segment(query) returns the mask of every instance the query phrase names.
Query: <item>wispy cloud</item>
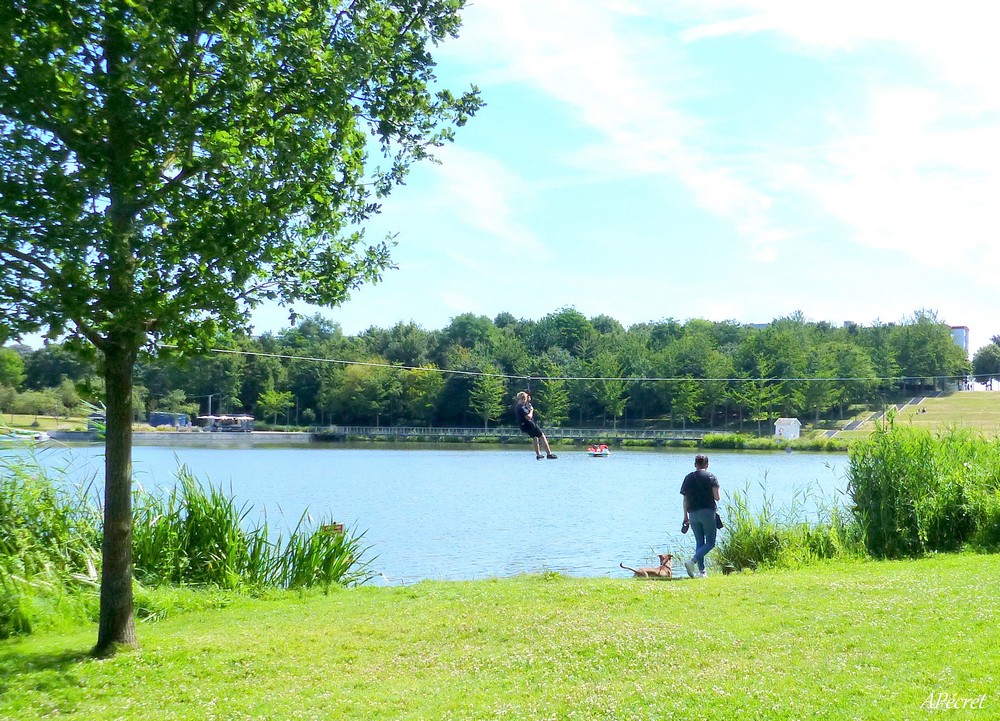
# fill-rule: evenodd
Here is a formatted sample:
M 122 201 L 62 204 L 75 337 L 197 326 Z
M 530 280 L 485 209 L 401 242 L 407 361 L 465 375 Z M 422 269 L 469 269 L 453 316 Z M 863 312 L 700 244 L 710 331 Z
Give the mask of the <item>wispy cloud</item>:
M 712 12 L 729 16 L 692 27 L 683 34 L 687 42 L 719 40 L 728 36 L 768 33 L 791 41 L 790 53 L 836 53 L 843 59 L 862 52 L 873 63 L 880 57 L 897 64 L 901 61 L 913 68 L 912 73 L 898 72 L 892 80 L 856 75 L 859 89 L 856 106 L 848 113 L 832 116 L 825 151 L 818 154 L 813 163 L 784 169 L 788 175 L 796 177 L 798 189 L 810 195 L 821 208 L 851 229 L 855 242 L 904 254 L 927 266 L 961 268 L 980 283 L 996 286 L 999 280 L 992 269 L 1000 260 L 996 239 L 1000 228 L 1000 216 L 994 199 L 1000 194 L 1000 90 L 993 71 L 1000 63 L 1000 46 L 995 41 L 995 4 L 988 2 L 959 2 L 947 6 L 901 2 L 862 2 L 812 3 L 751 1 L 710 3 Z
M 751 243 L 753 257 L 762 260 L 773 258 L 775 245 L 790 234 L 777 227 L 769 212 L 771 201 L 765 188 L 756 187 L 702 146 L 699 119 L 679 108 L 693 69 L 681 53 L 677 38 L 650 36 L 643 27 L 647 3 L 613 1 L 584 3 L 555 0 L 539 3 L 526 0 L 482 0 L 467 10 L 461 49 L 470 63 L 490 62 L 492 82 L 523 83 L 572 109 L 578 120 L 596 132 L 596 138 L 564 161 L 580 173 L 606 177 L 634 177 L 638 175 L 658 175 L 681 181 L 701 207 L 729 221 L 734 229 Z

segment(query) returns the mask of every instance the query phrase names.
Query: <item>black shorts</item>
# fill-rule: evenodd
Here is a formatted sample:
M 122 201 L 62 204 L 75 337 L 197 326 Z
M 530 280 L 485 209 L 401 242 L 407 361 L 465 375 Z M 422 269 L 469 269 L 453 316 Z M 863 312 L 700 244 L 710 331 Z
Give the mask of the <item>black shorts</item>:
M 543 432 L 537 424 L 533 423 L 524 423 L 520 425 L 521 430 L 531 437 L 534 438 L 538 438 L 543 436 Z

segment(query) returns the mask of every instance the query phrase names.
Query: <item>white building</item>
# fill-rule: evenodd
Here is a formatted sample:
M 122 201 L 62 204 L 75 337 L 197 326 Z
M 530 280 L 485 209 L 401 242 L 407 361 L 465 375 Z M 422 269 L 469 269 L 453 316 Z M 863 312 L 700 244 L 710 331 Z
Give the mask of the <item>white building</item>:
M 787 440 L 796 439 L 800 437 L 801 422 L 796 418 L 779 418 L 774 422 L 775 430 L 775 438 L 782 440 Z

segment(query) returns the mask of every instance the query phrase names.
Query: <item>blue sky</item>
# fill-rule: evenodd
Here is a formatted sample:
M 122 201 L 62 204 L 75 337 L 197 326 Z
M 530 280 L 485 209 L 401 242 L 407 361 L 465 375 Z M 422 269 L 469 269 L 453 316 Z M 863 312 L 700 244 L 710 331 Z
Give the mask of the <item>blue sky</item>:
M 488 104 L 438 156 L 442 164 L 417 166 L 368 230 L 372 239 L 398 232 L 395 263 L 381 284 L 360 289 L 343 308 L 321 311 L 351 334 L 411 320 L 430 330 L 463 313 L 538 318 L 569 305 L 589 316 L 608 314 L 626 325 L 669 318 L 766 322 L 800 309 L 811 321 L 897 322 L 920 308 L 933 309 L 948 324 L 969 326 L 973 351 L 1000 331 L 995 310 L 1000 274 L 1000 112 L 1000 46 L 993 37 L 999 12 L 986 2 L 931 3 L 779 0 L 685 1 L 657 0 L 473 0 L 465 10 L 461 36 L 436 51 L 442 84 L 457 89 L 476 82 Z M 255 314 L 256 332 L 284 328 L 288 312 L 265 308 Z

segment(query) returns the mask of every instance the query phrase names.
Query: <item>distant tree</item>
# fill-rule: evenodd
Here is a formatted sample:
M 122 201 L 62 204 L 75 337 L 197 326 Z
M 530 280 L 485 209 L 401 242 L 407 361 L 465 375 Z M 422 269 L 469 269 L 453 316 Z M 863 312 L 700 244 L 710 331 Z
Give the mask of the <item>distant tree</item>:
M 64 378 L 56 390 L 56 393 L 60 401 L 59 415 L 66 416 L 75 411 L 80 406 L 81 398 L 75 384 L 67 378 Z
M 700 383 L 693 379 L 678 382 L 678 389 L 674 397 L 672 408 L 673 415 L 681 420 L 682 428 L 686 429 L 687 423 L 698 419 L 703 402 L 704 392 Z
M 484 422 L 484 430 L 488 428 L 489 421 L 498 419 L 505 408 L 504 398 L 506 389 L 505 380 L 500 374 L 499 369 L 491 365 L 485 365 L 482 370 L 483 375 L 477 376 L 473 382 L 469 397 L 470 409 Z
M 435 424 L 435 414 L 445 382 L 443 374 L 439 372 L 435 366 L 404 371 L 401 381 L 401 396 L 404 416 L 408 419 L 408 423 L 427 426 Z
M 30 389 L 39 390 L 58 386 L 63 378 L 79 381 L 95 373 L 95 367 L 80 357 L 63 344 L 57 343 L 49 343 L 25 357 L 25 386 Z
M 758 356 L 753 364 L 754 376 L 740 382 L 734 393 L 734 398 L 749 411 L 751 419 L 757 422 L 757 433 L 761 436 L 761 422 L 769 421 L 772 416 L 772 409 L 780 404 L 782 393 L 780 385 L 772 379 L 774 372 L 774 363 L 768 358 L 764 356 Z
M 952 339 L 950 327 L 938 319 L 936 312 L 928 310 L 919 310 L 902 324 L 894 328 L 890 338 L 903 376 L 909 379 L 906 383 L 918 385 L 923 384 L 942 387 L 946 380 L 964 376 L 972 369 L 965 353 Z
M 560 370 L 553 362 L 549 361 L 543 365 L 543 377 L 537 381 L 538 387 L 534 394 L 534 405 L 541 410 L 540 413 L 546 427 L 558 427 L 562 425 L 568 420 L 570 411 L 570 399 L 566 381 L 559 378 Z
M 585 344 L 593 341 L 596 331 L 591 322 L 581 313 L 573 308 L 563 308 L 555 313 L 548 315 L 541 321 L 539 325 L 548 326 L 554 334 L 554 344 L 575 355 L 581 355 L 581 347 Z
M 382 356 L 391 363 L 411 367 L 417 367 L 428 364 L 432 350 L 432 334 L 425 330 L 418 324 L 410 322 L 408 323 L 398 323 L 388 330 L 369 329 L 362 336 L 369 352 Z
M 400 370 L 372 365 L 350 365 L 345 369 L 338 387 L 338 392 L 335 402 L 335 412 L 340 421 L 380 425 L 384 416 L 394 410 L 398 412 L 402 393 L 402 383 L 400 377 Z M 376 363 L 385 363 L 384 359 L 375 358 L 370 361 Z
M 24 361 L 21 355 L 11 348 L 0 348 L 0 385 L 7 386 L 15 389 L 20 388 L 25 379 L 24 368 Z
M 493 322 L 496 327 L 502 329 L 511 326 L 515 326 L 518 322 L 514 315 L 506 311 L 500 313 L 494 318 Z
M 618 361 L 609 353 L 603 353 L 595 358 L 589 367 L 591 376 L 600 379 L 593 381 L 593 392 L 597 401 L 607 414 L 611 415 L 613 420 L 613 427 L 617 429 L 617 419 L 624 413 L 628 400 L 626 393 L 628 384 L 622 377 L 622 368 Z
M 258 399 L 257 406 L 262 416 L 266 417 L 271 416 L 273 425 L 277 423 L 277 416 L 287 411 L 293 403 L 293 396 L 291 392 L 285 391 L 277 391 L 273 389 L 267 389 Z
M 832 379 L 837 378 L 837 357 L 830 345 L 813 347 L 805 371 L 807 380 L 802 381 L 802 395 L 803 409 L 814 413 L 814 423 L 819 423 L 821 414 L 837 404 L 844 389 L 843 383 Z
M 852 343 L 840 342 L 831 345 L 831 351 L 835 357 L 836 376 L 846 380 L 841 381 L 843 391 L 838 396 L 838 401 L 840 408 L 840 417 L 844 418 L 844 404 L 863 402 L 870 398 L 873 391 L 878 385 L 875 369 L 870 356 L 865 348 Z
M 18 393 L 13 387 L 2 385 L 0 385 L 0 413 L 13 413 Z
M 156 402 L 156 409 L 170 413 L 185 413 L 191 415 L 197 415 L 199 410 L 199 405 L 188 398 L 186 392 L 180 389 L 174 389 L 169 392 L 162 398 Z
M 387 243 L 366 245 L 360 227 L 379 210 L 379 200 L 401 181 L 411 163 L 424 159 L 479 107 L 478 93 L 435 92 L 431 47 L 457 33 L 462 0 L 420 2 L 307 0 L 239 3 L 166 0 L 150 3 L 127 0 L 8 0 L 0 12 L 0 339 L 43 330 L 52 339 L 68 334 L 100 351 L 107 392 L 105 511 L 98 652 L 135 644 L 131 568 L 131 407 L 133 372 L 140 349 L 171 344 L 191 353 L 203 350 L 220 329 L 244 328 L 252 308 L 263 301 L 339 305 L 360 284 L 378 279 L 389 263 Z M 381 149 L 387 167 L 373 167 L 367 153 Z
M 973 372 L 977 381 L 982 382 L 989 380 L 996 380 L 1000 381 L 1000 345 L 994 342 L 984 346 L 975 353 L 973 359 Z
M 33 416 L 36 423 L 39 415 L 49 415 L 54 416 L 59 415 L 62 406 L 59 395 L 52 388 L 42 391 L 28 391 L 18 394 L 14 400 L 14 413 Z
M 447 327 L 442 330 L 441 340 L 446 349 L 450 346 L 459 346 L 471 350 L 478 344 L 488 344 L 497 330 L 492 321 L 485 316 L 466 313 L 453 318 Z
M 591 325 L 597 333 L 604 335 L 613 335 L 623 333 L 625 329 L 619 321 L 605 314 L 601 314 L 590 319 Z

